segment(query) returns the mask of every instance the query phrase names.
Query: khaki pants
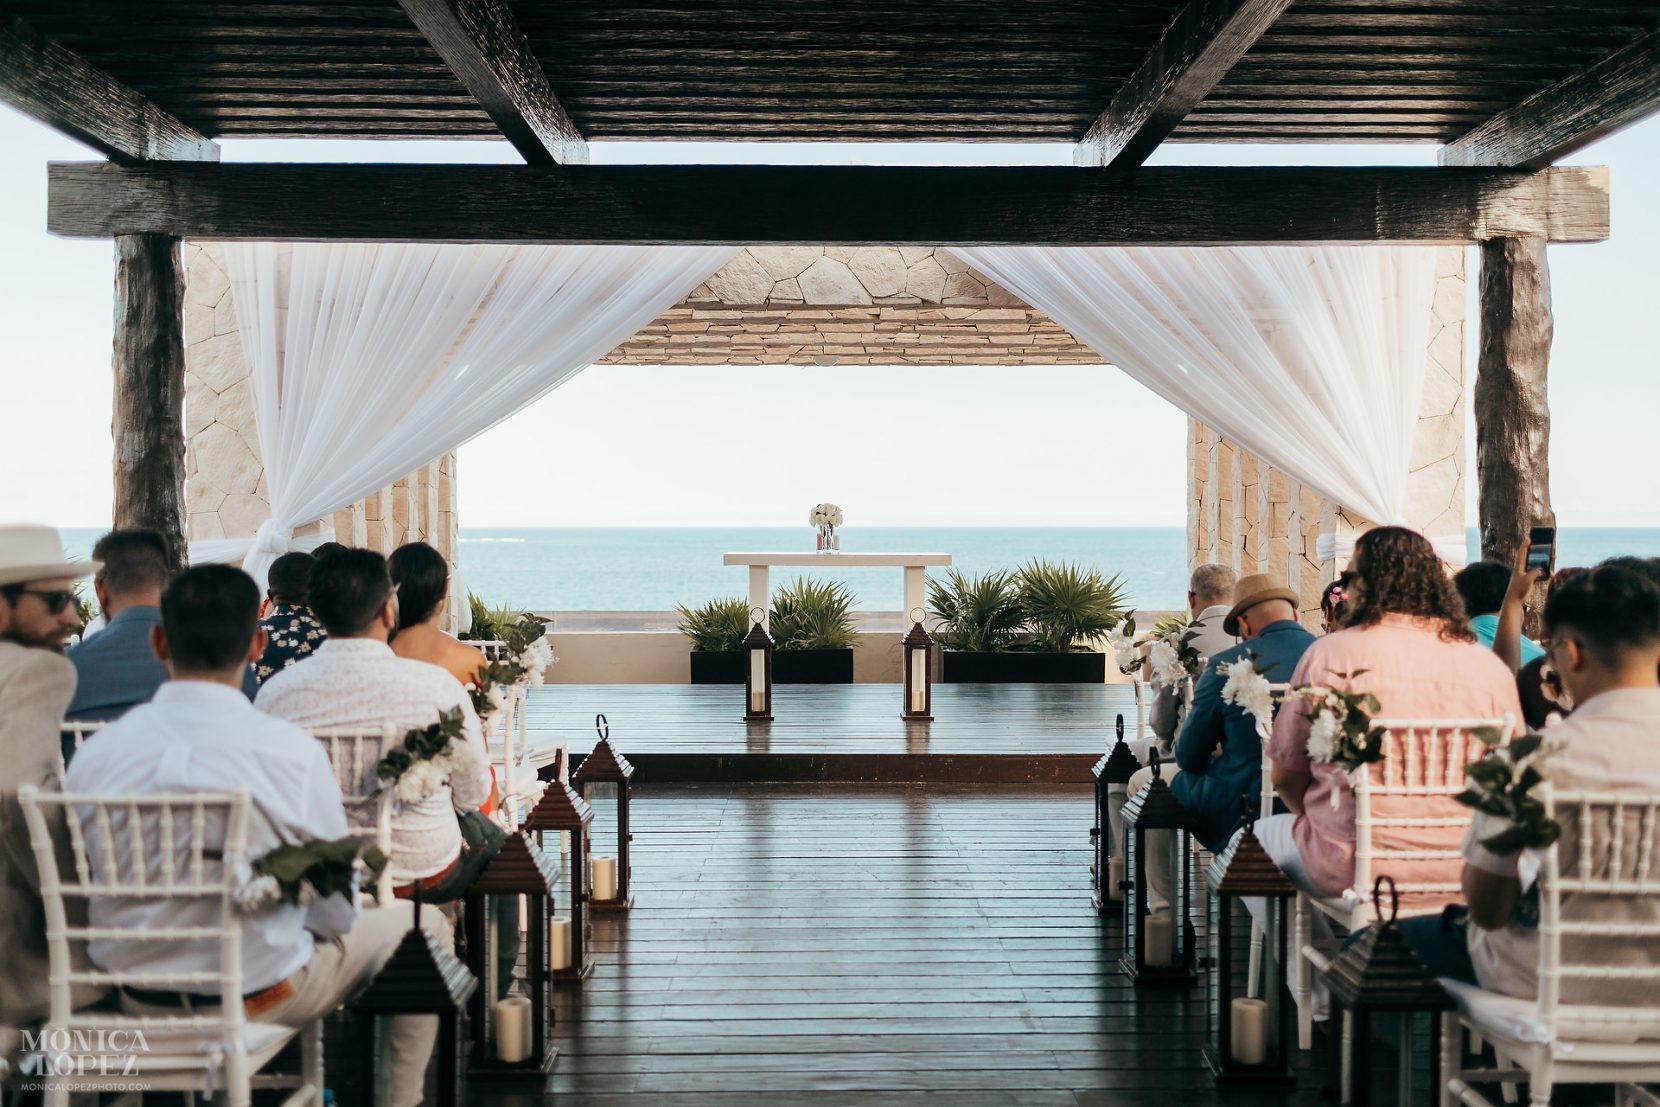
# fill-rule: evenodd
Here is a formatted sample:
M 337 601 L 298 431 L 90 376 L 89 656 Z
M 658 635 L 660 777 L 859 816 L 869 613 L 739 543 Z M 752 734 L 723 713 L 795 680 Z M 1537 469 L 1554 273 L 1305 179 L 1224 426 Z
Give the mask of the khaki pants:
M 400 901 L 388 906 L 365 909 L 356 918 L 350 931 L 341 937 L 316 940 L 311 961 L 292 978 L 293 995 L 259 1013 L 259 1021 L 299 1028 L 327 1015 L 367 985 L 388 960 L 413 924 L 413 904 Z M 438 1030 L 437 1015 L 393 1017 L 389 1030 L 390 1059 L 389 1100 L 392 1107 L 414 1107 L 421 1102 L 426 1072 Z M 449 950 L 454 944 L 452 923 L 443 911 L 428 904 L 422 911 L 422 926 Z M 178 1009 L 139 1003 L 123 995 L 123 1008 L 132 1014 L 178 1014 Z

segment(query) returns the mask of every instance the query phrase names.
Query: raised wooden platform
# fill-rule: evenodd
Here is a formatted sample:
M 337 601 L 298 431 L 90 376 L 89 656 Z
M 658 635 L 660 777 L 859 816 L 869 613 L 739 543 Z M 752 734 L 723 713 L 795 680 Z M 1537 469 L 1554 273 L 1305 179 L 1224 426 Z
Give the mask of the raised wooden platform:
M 745 724 L 741 687 L 700 685 L 560 685 L 532 689 L 527 703 L 533 744 L 539 734 L 562 738 L 576 761 L 594 742 L 593 716 L 601 711 L 608 716 L 613 743 L 635 764 L 644 782 L 761 781 L 1088 783 L 1090 768 L 1111 742 L 1116 715 L 1123 714 L 1133 735 L 1136 705 L 1129 685 L 935 685 L 933 722 L 909 724 L 900 718 L 901 693 L 898 685 L 782 685 L 775 690 L 773 723 Z
M 595 918 L 596 969 L 584 989 L 560 991 L 556 1004 L 559 1063 L 546 1088 L 508 1092 L 475 1085 L 473 1102 L 488 1107 L 557 1103 L 570 1107 L 768 1107 L 781 1104 L 893 1107 L 945 1103 L 955 1107 L 1105 1107 L 1109 1105 L 1313 1104 L 1311 1093 L 1216 1092 L 1201 1060 L 1202 988 L 1172 994 L 1135 988 L 1117 971 L 1117 925 L 1097 920 L 1088 895 L 1089 791 L 1078 787 L 1030 787 L 994 794 L 969 786 L 646 785 L 635 806 L 635 909 L 628 915 Z

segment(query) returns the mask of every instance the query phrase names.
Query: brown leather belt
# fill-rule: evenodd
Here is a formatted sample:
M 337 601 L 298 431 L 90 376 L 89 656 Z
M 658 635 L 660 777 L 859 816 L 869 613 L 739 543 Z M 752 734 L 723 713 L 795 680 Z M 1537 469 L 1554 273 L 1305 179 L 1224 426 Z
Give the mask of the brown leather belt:
M 396 898 L 405 899 L 412 899 L 418 886 L 421 891 L 427 891 L 437 886 L 453 874 L 460 865 L 461 859 L 459 854 L 447 867 L 437 873 L 408 884 L 394 886 L 393 894 Z
M 219 1007 L 222 1003 L 219 995 L 189 993 L 122 986 L 121 991 L 129 998 L 146 1006 L 181 1008 Z M 247 1017 L 254 1018 L 294 996 L 293 977 L 242 997 Z

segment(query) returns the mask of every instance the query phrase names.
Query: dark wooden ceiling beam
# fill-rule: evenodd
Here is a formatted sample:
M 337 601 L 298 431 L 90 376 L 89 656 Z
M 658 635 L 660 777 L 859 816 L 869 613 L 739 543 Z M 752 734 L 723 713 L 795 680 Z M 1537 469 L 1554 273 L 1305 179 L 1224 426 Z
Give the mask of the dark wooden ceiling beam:
M 16 16 L 0 15 L 0 100 L 99 151 L 116 162 L 131 163 L 156 160 L 218 161 L 219 149 L 215 142 L 166 112 L 132 88 L 53 41 L 40 36 Z
M 1152 152 L 1213 89 L 1290 4 L 1292 0 L 1189 0 L 1078 144 L 1074 159 L 1077 165 L 1128 168 L 1140 165 Z
M 129 233 L 164 233 L 198 239 L 247 239 L 640 244 L 704 243 L 886 245 L 1023 244 L 1071 245 L 1380 242 L 1462 243 L 1500 236 L 1534 236 L 1556 241 L 1600 241 L 1608 230 L 1608 171 L 1592 167 L 1558 168 L 1538 174 L 1437 168 L 1161 167 L 1122 172 L 1085 172 L 1069 167 L 688 166 L 511 166 L 238 164 L 118 166 L 76 163 L 49 166 L 48 228 L 58 235 L 97 237 Z
M 1443 148 L 1440 155 L 1441 165 L 1458 167 L 1479 166 L 1541 168 L 1660 109 L 1660 32 L 1651 32 L 1585 69 L 1527 97 L 1518 104 L 1495 115 Z
M 402 8 L 507 139 L 530 165 L 574 164 L 588 161 L 587 143 L 561 105 L 544 70 L 520 30 L 506 0 L 398 0 Z

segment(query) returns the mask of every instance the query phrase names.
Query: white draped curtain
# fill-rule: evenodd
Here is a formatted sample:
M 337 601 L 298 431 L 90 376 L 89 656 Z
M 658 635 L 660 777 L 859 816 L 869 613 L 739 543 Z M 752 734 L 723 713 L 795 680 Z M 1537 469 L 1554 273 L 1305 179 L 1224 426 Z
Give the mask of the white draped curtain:
M 1425 370 L 1435 275 L 1435 248 L 1371 246 L 1154 248 L 954 247 L 953 252 L 1054 319 L 1122 371 L 1217 432 L 1326 497 L 1381 524 L 1402 523 L 1405 494 Z M 1464 536 L 1430 536 L 1436 540 L 1462 563 Z
M 260 242 L 228 244 L 225 252 L 241 337 L 251 376 L 256 420 L 273 515 L 254 538 L 193 542 L 193 561 L 242 560 L 247 571 L 262 583 L 271 560 L 296 546 L 293 529 L 340 510 L 457 447 L 540 398 L 619 345 L 726 263 L 737 251 L 729 247 L 537 246 Z

